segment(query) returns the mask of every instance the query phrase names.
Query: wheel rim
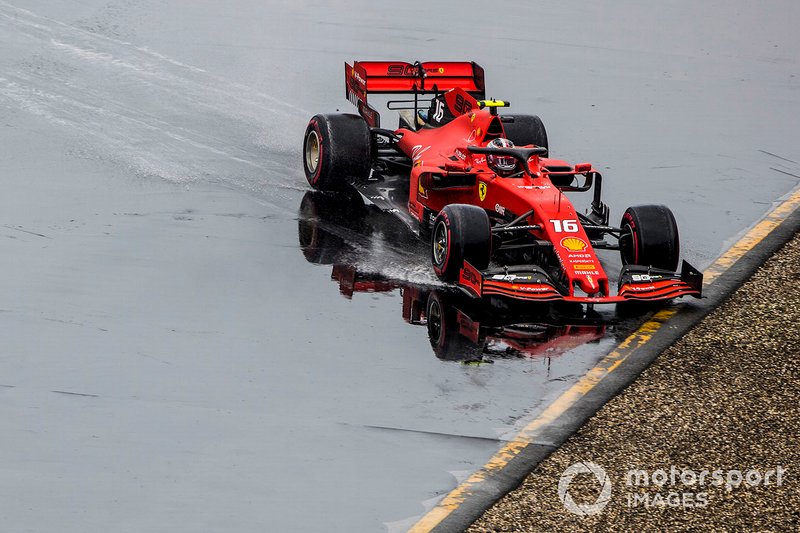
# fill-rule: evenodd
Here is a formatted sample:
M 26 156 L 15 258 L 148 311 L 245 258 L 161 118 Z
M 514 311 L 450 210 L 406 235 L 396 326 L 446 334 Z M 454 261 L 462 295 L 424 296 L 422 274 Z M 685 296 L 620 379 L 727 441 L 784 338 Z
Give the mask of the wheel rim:
M 441 339 L 442 327 L 441 309 L 439 303 L 434 299 L 432 299 L 429 307 L 427 321 L 428 319 L 428 325 L 430 338 L 438 345 Z
M 320 153 L 320 141 L 319 136 L 316 131 L 312 130 L 308 134 L 305 151 L 305 160 L 307 168 L 312 174 L 316 172 L 317 167 L 319 163 Z
M 625 264 L 635 264 L 636 259 L 635 254 L 635 240 L 633 230 L 628 223 L 621 228 L 628 231 L 623 231 L 620 236 L 619 243 L 622 257 Z
M 448 240 L 447 229 L 444 223 L 440 222 L 436 227 L 433 240 L 433 258 L 436 265 L 441 265 L 445 262 L 448 246 Z
M 315 245 L 317 240 L 318 232 L 319 217 L 314 206 L 314 202 L 307 197 L 301 202 L 300 214 L 298 221 L 298 226 L 299 242 L 302 249 L 304 249 Z
M 306 248 L 314 245 L 317 235 L 317 224 L 309 219 L 300 219 L 298 225 L 299 240 L 301 248 Z

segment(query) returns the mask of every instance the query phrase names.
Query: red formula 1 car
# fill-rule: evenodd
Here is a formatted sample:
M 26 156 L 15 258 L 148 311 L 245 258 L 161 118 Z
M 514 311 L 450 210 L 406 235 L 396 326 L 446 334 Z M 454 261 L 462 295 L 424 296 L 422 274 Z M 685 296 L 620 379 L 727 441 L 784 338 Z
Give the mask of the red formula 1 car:
M 572 164 L 550 157 L 545 127 L 536 115 L 499 115 L 508 102 L 485 99 L 483 68 L 472 62 L 435 62 L 415 63 L 368 61 L 345 65 L 346 97 L 357 106 L 359 114 L 321 114 L 313 117 L 306 130 L 303 150 L 305 175 L 313 188 L 327 191 L 353 187 L 380 209 L 391 212 L 422 236 L 430 236 L 432 265 L 439 278 L 453 282 L 477 298 L 491 295 L 526 301 L 568 301 L 588 304 L 665 300 L 687 295 L 701 297 L 702 274 L 684 260 L 679 274 L 675 272 L 679 258 L 678 227 L 669 208 L 659 205 L 634 206 L 625 211 L 619 228 L 609 226 L 609 209 L 601 200 L 601 174 L 589 163 Z M 366 100 L 371 93 L 409 95 L 404 99 L 387 101 L 387 108 L 400 111 L 400 124 L 396 130 L 380 128 L 380 115 Z M 619 249 L 623 263 L 616 294 L 612 294 L 608 278 L 595 252 L 599 249 Z M 586 214 L 579 213 L 564 193 L 593 190 L 593 200 Z

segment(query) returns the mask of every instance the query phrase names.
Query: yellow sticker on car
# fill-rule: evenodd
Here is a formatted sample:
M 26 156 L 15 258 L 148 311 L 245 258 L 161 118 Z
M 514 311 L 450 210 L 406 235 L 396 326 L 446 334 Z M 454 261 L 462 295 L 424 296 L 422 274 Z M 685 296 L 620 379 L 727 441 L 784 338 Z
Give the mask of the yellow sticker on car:
M 481 202 L 485 199 L 487 192 L 487 184 L 484 182 L 479 182 L 478 186 L 478 190 L 479 198 Z
M 577 237 L 564 237 L 560 242 L 561 246 L 572 252 L 578 252 L 586 250 L 588 247 L 587 243 L 581 239 Z

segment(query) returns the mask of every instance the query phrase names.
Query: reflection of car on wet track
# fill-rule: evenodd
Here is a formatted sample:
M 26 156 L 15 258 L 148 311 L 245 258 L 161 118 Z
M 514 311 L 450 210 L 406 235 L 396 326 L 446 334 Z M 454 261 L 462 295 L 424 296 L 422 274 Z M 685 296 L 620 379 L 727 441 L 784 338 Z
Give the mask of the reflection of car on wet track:
M 426 327 L 432 349 L 439 359 L 469 362 L 486 362 L 498 357 L 556 357 L 578 346 L 599 340 L 605 335 L 608 321 L 595 314 L 586 315 L 578 304 L 565 304 L 561 310 L 547 304 L 537 309 L 494 298 L 475 299 L 449 287 L 398 280 L 376 273 L 360 272 L 356 265 L 359 251 L 353 246 L 354 237 L 369 231 L 370 222 L 353 218 L 334 208 L 342 202 L 323 193 L 308 192 L 301 203 L 298 231 L 301 249 L 309 262 L 333 265 L 331 278 L 338 283 L 340 293 L 348 299 L 361 292 L 387 292 L 399 290 L 402 296 L 402 317 L 407 323 Z M 339 224 L 345 221 L 350 222 L 350 228 Z M 357 229 L 355 235 L 346 231 Z
M 369 61 L 346 65 L 346 96 L 358 107 L 359 114 L 322 114 L 312 117 L 304 138 L 304 168 L 308 181 L 316 190 L 339 191 L 353 187 L 375 206 L 405 222 L 415 233 L 429 238 L 432 267 L 441 280 L 454 281 L 465 292 L 476 297 L 492 296 L 525 301 L 564 301 L 584 304 L 659 301 L 687 295 L 700 297 L 703 275 L 684 261 L 678 274 L 679 242 L 677 225 L 671 211 L 663 205 L 644 205 L 627 208 L 618 227 L 609 226 L 609 208 L 601 199 L 601 174 L 589 163 L 572 164 L 551 157 L 543 121 L 532 115 L 501 115 L 498 111 L 509 103 L 485 99 L 483 69 L 473 62 L 442 62 L 412 63 Z M 400 125 L 396 130 L 381 129 L 379 113 L 366 102 L 369 93 L 414 95 L 412 100 L 388 100 L 388 108 L 400 110 Z M 615 294 L 595 251 L 601 249 L 619 250 L 623 264 Z M 593 191 L 593 199 L 586 215 L 578 212 L 564 193 Z

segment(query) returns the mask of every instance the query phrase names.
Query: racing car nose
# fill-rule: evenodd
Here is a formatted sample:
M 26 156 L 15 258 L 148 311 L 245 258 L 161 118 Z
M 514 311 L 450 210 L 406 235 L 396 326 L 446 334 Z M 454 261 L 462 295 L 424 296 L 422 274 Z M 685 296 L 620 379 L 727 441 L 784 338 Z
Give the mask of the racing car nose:
M 579 279 L 578 283 L 581 289 L 588 295 L 593 295 L 599 291 L 599 286 L 592 276 L 586 276 Z

